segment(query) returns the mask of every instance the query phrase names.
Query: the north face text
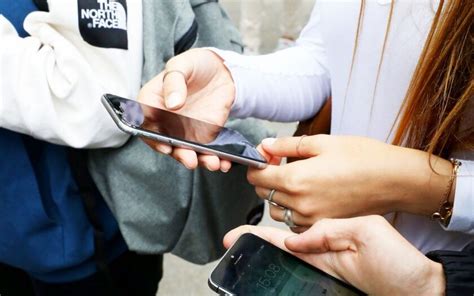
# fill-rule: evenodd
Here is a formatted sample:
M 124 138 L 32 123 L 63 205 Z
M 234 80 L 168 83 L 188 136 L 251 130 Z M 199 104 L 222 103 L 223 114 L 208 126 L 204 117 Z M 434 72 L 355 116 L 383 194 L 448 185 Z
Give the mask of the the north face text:
M 80 12 L 80 16 L 82 20 L 91 20 L 88 24 L 88 28 L 105 28 L 110 29 L 110 28 L 126 30 L 126 13 L 124 7 L 119 3 L 114 1 L 102 0 L 96 0 L 100 7 L 97 9 L 82 9 Z
M 79 28 L 82 36 L 85 41 L 92 45 L 107 48 L 116 48 L 127 49 L 128 47 L 127 28 L 127 7 L 126 0 L 78 0 Z

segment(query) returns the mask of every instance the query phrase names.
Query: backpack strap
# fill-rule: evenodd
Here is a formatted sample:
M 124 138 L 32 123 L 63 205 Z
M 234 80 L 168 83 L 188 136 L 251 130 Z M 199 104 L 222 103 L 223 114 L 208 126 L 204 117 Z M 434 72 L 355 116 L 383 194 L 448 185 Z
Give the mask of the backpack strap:
M 105 238 L 105 234 L 99 219 L 97 212 L 97 196 L 100 194 L 88 171 L 87 162 L 86 151 L 70 148 L 69 151 L 69 161 L 72 172 L 83 200 L 86 214 L 90 224 L 92 225 L 94 237 L 94 247 L 95 251 L 94 258 L 98 271 L 102 274 L 105 279 L 110 295 L 119 295 L 112 279 L 106 258 Z
M 37 6 L 38 10 L 47 12 L 48 10 L 49 12 L 49 8 L 47 0 L 33 0 L 34 4 Z
M 186 51 L 192 47 L 195 43 L 198 37 L 198 31 L 199 27 L 197 21 L 194 19 L 188 31 L 175 43 L 174 47 L 174 51 L 175 55 L 178 55 Z

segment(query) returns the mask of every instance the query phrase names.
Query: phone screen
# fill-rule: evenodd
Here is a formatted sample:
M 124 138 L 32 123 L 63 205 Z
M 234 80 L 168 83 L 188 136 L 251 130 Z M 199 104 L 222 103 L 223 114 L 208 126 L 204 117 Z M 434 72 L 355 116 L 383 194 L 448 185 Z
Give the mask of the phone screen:
M 317 269 L 294 256 L 278 248 L 253 234 L 248 233 L 241 236 L 220 262 L 210 276 L 210 284 L 218 286 L 222 290 L 238 295 L 296 295 L 300 296 L 309 295 L 364 295 L 363 293 L 335 278 Z
M 162 109 L 156 108 L 127 99 L 112 95 L 105 95 L 110 104 L 113 108 L 115 113 L 124 124 L 135 129 L 149 132 L 182 141 L 199 145 L 214 150 L 260 162 L 265 164 L 266 161 L 252 144 L 241 134 L 234 130 L 209 123 L 188 117 Z

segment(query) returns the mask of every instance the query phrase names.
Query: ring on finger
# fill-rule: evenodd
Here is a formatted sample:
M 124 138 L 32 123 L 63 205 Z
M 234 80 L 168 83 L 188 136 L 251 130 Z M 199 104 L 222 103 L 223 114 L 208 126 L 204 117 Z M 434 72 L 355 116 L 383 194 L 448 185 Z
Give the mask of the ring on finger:
M 297 226 L 294 222 L 293 219 L 293 214 L 291 209 L 286 208 L 284 212 L 284 221 L 285 223 L 288 227 L 293 228 Z
M 273 197 L 276 192 L 276 191 L 275 189 L 271 189 L 271 190 L 267 196 L 266 199 L 270 202 L 272 202 L 273 201 Z
M 299 150 L 300 150 L 300 146 L 304 138 L 308 136 L 306 135 L 302 135 L 299 140 L 297 144 L 296 149 L 297 155 L 301 157 L 301 154 Z
M 281 209 L 285 209 L 284 207 L 273 201 L 274 193 L 275 195 L 276 191 L 275 189 L 272 189 L 269 193 L 266 198 L 270 205 L 277 207 Z

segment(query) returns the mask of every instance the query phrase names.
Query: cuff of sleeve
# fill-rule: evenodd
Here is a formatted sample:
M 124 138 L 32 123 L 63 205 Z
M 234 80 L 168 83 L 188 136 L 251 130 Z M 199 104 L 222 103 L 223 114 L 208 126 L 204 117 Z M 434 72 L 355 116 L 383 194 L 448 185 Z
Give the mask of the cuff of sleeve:
M 434 251 L 427 254 L 427 257 L 434 261 L 438 262 L 442 264 L 446 282 L 446 295 L 474 295 L 474 245 L 471 245 L 461 252 L 449 251 Z
M 225 65 L 229 71 L 234 82 L 235 90 L 234 102 L 231 108 L 230 116 L 236 118 L 246 118 L 250 116 L 250 111 L 249 104 L 245 100 L 245 96 L 240 95 L 245 91 L 241 88 L 246 84 L 241 82 L 242 78 L 239 74 L 239 67 L 236 66 L 242 58 L 246 58 L 244 56 L 233 51 L 222 50 L 215 48 L 210 47 L 205 49 L 207 49 L 213 52 L 217 55 L 223 60 Z
M 474 198 L 473 200 L 474 192 L 474 162 L 472 161 L 460 160 L 462 164 L 459 169 L 456 181 L 456 188 L 453 212 L 450 223 L 445 229 L 449 231 L 456 231 L 474 234 Z

